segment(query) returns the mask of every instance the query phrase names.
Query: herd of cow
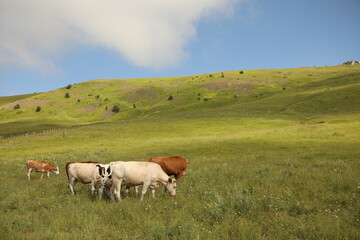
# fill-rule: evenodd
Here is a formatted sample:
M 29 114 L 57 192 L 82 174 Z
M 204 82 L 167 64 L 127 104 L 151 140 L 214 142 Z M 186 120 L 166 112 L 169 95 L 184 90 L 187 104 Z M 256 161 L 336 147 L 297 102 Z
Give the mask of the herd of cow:
M 92 195 L 98 185 L 98 190 L 99 198 L 102 199 L 103 191 L 114 201 L 114 195 L 118 201 L 122 201 L 120 191 L 122 186 L 126 186 L 126 193 L 130 187 L 134 187 L 137 195 L 138 193 L 138 186 L 142 186 L 141 202 L 149 187 L 150 187 L 153 197 L 155 197 L 155 188 L 162 186 L 174 197 L 176 193 L 176 180 L 180 180 L 185 173 L 189 161 L 182 157 L 178 156 L 172 157 L 151 157 L 148 162 L 122 162 L 124 161 L 111 162 L 108 164 L 102 164 L 98 162 L 87 161 L 81 162 L 68 162 L 65 167 L 68 180 L 68 186 L 72 194 L 75 194 L 74 188 L 76 183 L 91 184 Z M 41 179 L 45 173 L 49 177 L 50 171 L 59 175 L 59 168 L 46 161 L 36 161 L 30 160 L 26 162 L 27 172 L 27 176 L 30 181 L 30 172 L 42 172 Z M 170 177 L 174 175 L 175 179 Z

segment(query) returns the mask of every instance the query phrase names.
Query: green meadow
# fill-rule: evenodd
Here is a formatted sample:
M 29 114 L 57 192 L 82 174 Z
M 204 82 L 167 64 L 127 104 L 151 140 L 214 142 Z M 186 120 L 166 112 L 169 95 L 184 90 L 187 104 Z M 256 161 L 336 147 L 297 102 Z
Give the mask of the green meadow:
M 260 70 L 241 70 L 180 77 L 152 79 L 103 79 L 74 84 L 50 92 L 0 98 L 0 207 L 2 214 L 0 221 L 0 239 L 257 239 L 360 239 L 360 65 Z M 100 201 L 96 195 L 92 196 L 88 185 L 76 184 L 77 195 L 72 196 L 67 186 L 65 164 L 70 161 L 146 161 L 150 156 L 183 156 L 190 161 L 186 174 L 177 184 L 177 196 L 173 197 L 157 187 L 155 200 L 148 191 L 142 203 L 132 190 L 121 202 L 111 202 L 107 197 Z M 25 162 L 31 160 L 48 160 L 60 168 L 60 175 L 41 178 L 39 173 L 32 173 L 30 181 L 26 179 Z M 112 112 L 114 106 L 118 106 L 120 112 Z

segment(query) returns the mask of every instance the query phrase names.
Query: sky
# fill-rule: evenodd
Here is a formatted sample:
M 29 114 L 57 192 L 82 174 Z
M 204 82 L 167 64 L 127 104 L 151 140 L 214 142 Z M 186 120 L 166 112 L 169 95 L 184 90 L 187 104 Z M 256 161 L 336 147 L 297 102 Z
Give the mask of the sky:
M 337 65 L 349 60 L 360 60 L 360 0 L 195 0 L 11 0 L 0 0 L 0 96 L 7 96 L 50 91 L 72 84 L 97 79 L 112 79 L 183 76 L 233 70 L 288 68 Z

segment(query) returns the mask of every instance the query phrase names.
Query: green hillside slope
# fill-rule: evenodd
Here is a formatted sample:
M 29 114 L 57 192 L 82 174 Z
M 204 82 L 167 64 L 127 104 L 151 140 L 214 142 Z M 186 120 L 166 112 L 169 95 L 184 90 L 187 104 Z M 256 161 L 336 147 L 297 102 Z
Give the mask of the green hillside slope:
M 184 118 L 214 118 L 227 116 L 232 117 L 273 117 L 302 118 L 333 114 L 358 114 L 360 107 L 360 65 L 351 66 L 341 65 L 330 67 L 318 67 L 287 69 L 230 71 L 182 77 L 137 79 L 102 79 L 85 82 L 45 93 L 25 95 L 21 97 L 5 98 L 0 99 L 0 134 L 4 136 L 38 130 L 92 123 L 151 117 Z M 119 107 L 118 113 L 112 111 L 115 105 Z M 41 107 L 40 111 L 36 111 L 37 106 Z M 13 109 L 18 104 L 21 108 Z
M 360 239 L 360 139 L 359 135 L 360 123 L 360 65 L 344 66 L 269 70 L 242 70 L 175 78 L 143 79 L 94 80 L 44 93 L 22 97 L 6 98 L 0 108 L 0 209 L 2 213 L 0 220 L 0 239 L 226 239 Z M 190 161 L 186 174 L 177 184 L 176 197 L 171 197 L 161 188 L 157 188 L 154 200 L 149 190 L 141 203 L 132 188 L 128 194 L 122 191 L 123 202 L 113 202 L 106 196 L 100 201 L 96 193 L 92 195 L 88 185 L 77 183 L 75 197 L 70 193 L 65 167 L 68 162 L 81 161 L 94 161 L 104 163 L 116 161 L 146 161 L 153 156 L 182 156 Z M 41 178 L 41 173 L 31 173 L 31 180 L 27 180 L 25 164 L 28 160 L 46 160 L 59 167 L 60 175 Z M 118 113 L 111 112 L 115 104 L 120 108 Z M 13 109 L 18 103 L 21 108 Z

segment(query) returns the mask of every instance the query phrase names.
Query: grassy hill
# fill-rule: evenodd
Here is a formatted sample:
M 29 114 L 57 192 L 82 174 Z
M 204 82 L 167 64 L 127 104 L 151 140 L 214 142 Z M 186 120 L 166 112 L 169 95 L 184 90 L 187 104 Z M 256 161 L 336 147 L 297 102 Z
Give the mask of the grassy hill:
M 302 118 L 334 114 L 359 113 L 360 105 L 360 65 L 352 66 L 343 65 L 331 67 L 319 67 L 288 69 L 232 71 L 182 77 L 147 79 L 113 79 L 95 80 L 73 85 L 68 90 L 66 87 L 45 93 L 0 98 L 0 135 L 4 136 L 40 130 L 46 128 L 50 129 L 54 128 L 99 122 L 105 122 L 152 117 L 159 118 L 180 118 L 237 117 L 253 117 L 262 116 L 271 117 Z M 115 105 L 121 110 L 118 114 L 111 111 Z M 36 106 L 41 106 L 41 112 L 36 112 Z M 71 97 L 65 98 L 66 92 Z M 21 108 L 13 109 L 18 104 Z
M 360 239 L 360 215 L 360 136 L 360 65 L 342 66 L 265 70 L 242 70 L 173 78 L 143 79 L 94 80 L 35 95 L 1 98 L 0 119 L 0 203 L 0 239 L 255 239 Z M 79 184 L 75 187 L 77 196 L 71 195 L 66 183 L 65 164 L 70 161 L 147 161 L 148 157 L 182 155 L 191 162 L 185 175 L 178 183 L 176 197 L 172 198 L 161 189 L 156 189 L 156 199 L 151 199 L 149 192 L 141 203 L 132 191 L 122 202 L 99 201 L 95 195 L 91 196 L 89 186 Z M 30 181 L 26 179 L 25 163 L 28 159 L 49 161 L 60 167 L 60 175 L 42 179 L 34 172 Z M 121 110 L 115 114 L 111 110 L 115 104 Z M 41 106 L 41 112 L 36 112 L 36 106 Z M 20 109 L 13 109 L 16 104 L 20 105 Z M 64 98 L 67 91 L 71 97 Z

